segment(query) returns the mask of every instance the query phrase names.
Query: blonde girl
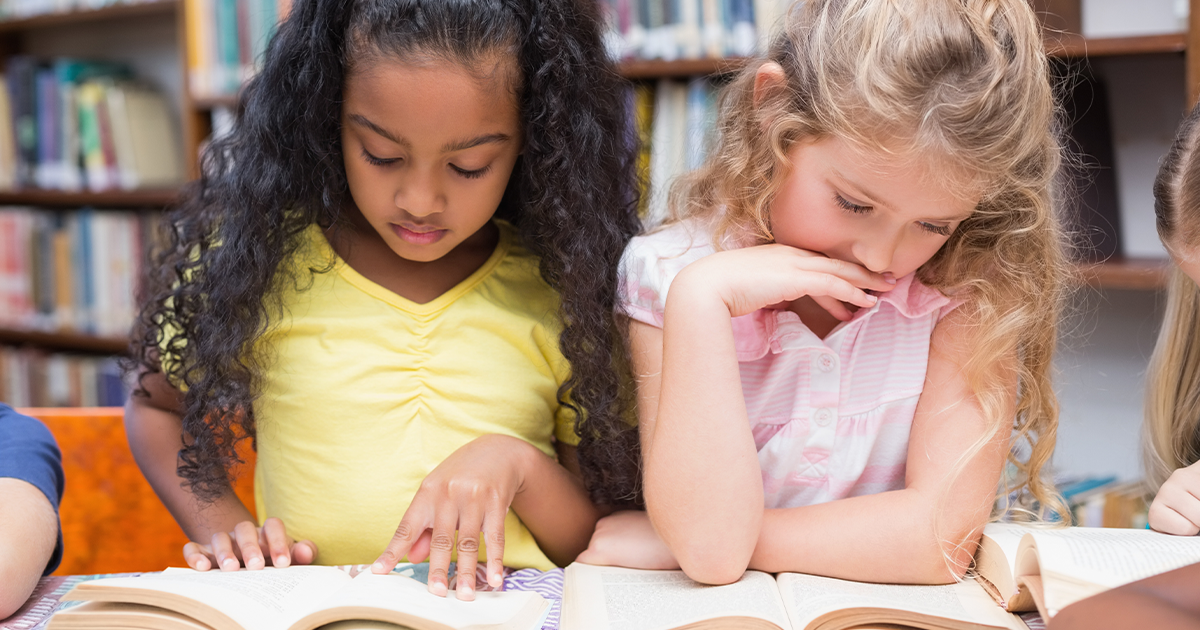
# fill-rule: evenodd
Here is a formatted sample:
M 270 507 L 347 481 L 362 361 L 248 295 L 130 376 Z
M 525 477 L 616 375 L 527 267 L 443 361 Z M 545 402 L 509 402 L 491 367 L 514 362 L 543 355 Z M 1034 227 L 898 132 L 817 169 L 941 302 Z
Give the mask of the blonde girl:
M 633 239 L 623 259 L 623 299 L 638 390 L 647 513 L 622 512 L 602 520 L 581 561 L 661 568 L 678 566 L 701 583 L 730 583 L 746 570 L 797 571 L 860 580 L 911 583 L 948 583 L 965 573 L 982 526 L 990 517 L 1005 461 L 1016 463 L 1031 497 L 1053 506 L 1052 490 L 1038 476 L 1054 445 L 1057 411 L 1049 375 L 1064 263 L 1051 206 L 1051 185 L 1060 161 L 1053 100 L 1039 24 L 1025 0 L 811 0 L 794 5 L 768 56 L 748 66 L 724 92 L 715 154 L 674 190 L 673 216 L 663 228 Z
M 1182 123 L 1172 147 L 1162 163 L 1154 186 L 1156 221 L 1160 237 L 1175 264 L 1170 276 L 1166 313 L 1151 360 L 1147 379 L 1144 460 L 1148 484 L 1157 493 L 1149 512 L 1150 527 L 1159 531 L 1181 535 L 1196 535 L 1200 530 L 1200 360 L 1200 293 L 1196 283 L 1200 280 L 1200 188 L 1200 163 L 1196 160 L 1195 151 L 1200 133 L 1200 109 L 1194 109 Z

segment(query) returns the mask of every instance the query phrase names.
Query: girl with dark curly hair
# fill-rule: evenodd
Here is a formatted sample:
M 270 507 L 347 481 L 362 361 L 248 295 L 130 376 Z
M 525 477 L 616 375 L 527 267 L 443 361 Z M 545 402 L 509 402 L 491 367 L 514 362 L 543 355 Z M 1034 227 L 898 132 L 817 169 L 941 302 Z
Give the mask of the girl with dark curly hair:
M 201 176 L 166 222 L 167 244 L 157 256 L 134 337 L 140 387 L 127 406 L 126 421 L 134 454 L 150 482 L 189 536 L 184 557 L 196 569 L 376 562 L 375 571 L 388 571 L 402 558 L 430 560 L 430 591 L 446 594 L 450 560 L 458 556 L 457 596 L 469 600 L 477 587 L 476 562 L 486 561 L 486 583 L 498 587 L 503 566 L 548 568 L 571 561 L 586 545 L 602 506 L 637 502 L 637 441 L 624 413 L 629 397 L 621 388 L 622 340 L 612 317 L 619 257 L 636 226 L 633 159 L 620 80 L 606 60 L 591 0 L 308 0 L 297 3 L 268 48 L 261 73 L 246 85 L 234 131 L 205 151 Z M 236 443 L 245 438 L 256 445 L 255 497 L 257 522 L 229 488 Z

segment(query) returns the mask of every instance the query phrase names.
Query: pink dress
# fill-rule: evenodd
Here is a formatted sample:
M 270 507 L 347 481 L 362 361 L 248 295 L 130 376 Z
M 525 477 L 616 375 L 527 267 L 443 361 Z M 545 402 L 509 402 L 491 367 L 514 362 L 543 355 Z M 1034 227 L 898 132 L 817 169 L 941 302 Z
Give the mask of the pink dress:
M 860 309 L 851 321 L 842 323 L 823 339 L 813 334 L 792 311 L 764 309 L 731 320 L 747 412 L 761 467 L 767 508 L 796 507 L 903 488 L 910 429 L 926 375 L 931 335 L 938 322 L 958 304 L 910 276 L 904 277 L 870 309 Z M 709 234 L 693 223 L 682 223 L 632 240 L 622 259 L 621 311 L 636 320 L 662 328 L 666 297 L 672 280 L 687 264 L 714 252 Z

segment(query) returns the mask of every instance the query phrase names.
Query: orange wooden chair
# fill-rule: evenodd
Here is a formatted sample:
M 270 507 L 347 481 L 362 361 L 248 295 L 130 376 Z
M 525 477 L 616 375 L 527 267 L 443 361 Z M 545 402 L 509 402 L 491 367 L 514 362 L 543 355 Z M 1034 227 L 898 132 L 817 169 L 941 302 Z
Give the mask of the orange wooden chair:
M 65 491 L 60 510 L 64 540 L 64 558 L 55 575 L 63 575 L 155 571 L 171 566 L 183 566 L 182 548 L 187 538 L 142 475 L 129 449 L 124 428 L 122 407 L 103 408 L 27 408 L 19 411 L 43 421 L 55 436 L 62 451 L 65 476 Z M 247 446 L 242 454 L 249 464 L 241 468 L 235 487 L 238 495 L 253 512 L 253 452 Z

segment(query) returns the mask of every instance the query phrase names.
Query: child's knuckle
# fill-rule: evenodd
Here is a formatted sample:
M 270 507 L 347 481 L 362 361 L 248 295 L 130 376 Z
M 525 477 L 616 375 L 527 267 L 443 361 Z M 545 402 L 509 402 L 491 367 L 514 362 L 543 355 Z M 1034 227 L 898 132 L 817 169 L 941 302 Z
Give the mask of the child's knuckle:
M 460 553 L 466 553 L 473 554 L 478 552 L 479 546 L 478 538 L 471 536 L 460 536 L 458 543 L 458 549 Z
M 448 552 L 453 549 L 453 543 L 452 536 L 445 532 L 437 532 L 432 537 L 430 543 L 431 549 Z

